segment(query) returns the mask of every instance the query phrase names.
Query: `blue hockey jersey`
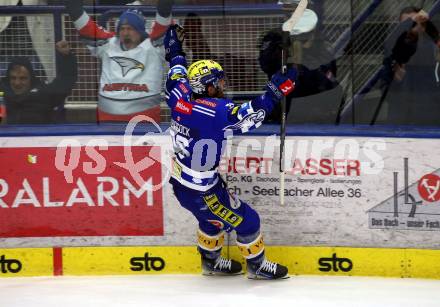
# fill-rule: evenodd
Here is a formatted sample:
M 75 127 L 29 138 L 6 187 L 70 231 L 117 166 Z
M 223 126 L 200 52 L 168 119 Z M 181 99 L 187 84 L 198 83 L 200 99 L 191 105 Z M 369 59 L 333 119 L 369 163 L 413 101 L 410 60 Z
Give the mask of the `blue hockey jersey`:
M 208 98 L 192 99 L 192 92 L 187 75 L 186 62 L 183 57 L 177 57 L 171 61 L 166 83 L 166 96 L 168 105 L 171 109 L 171 134 L 175 156 L 173 160 L 173 168 L 172 177 L 186 187 L 203 192 L 213 187 L 219 180 L 219 175 L 217 171 L 221 156 L 226 146 L 226 140 L 233 135 L 245 133 L 260 126 L 265 118 L 280 100 L 269 91 L 249 102 L 237 105 L 231 99 L 221 98 Z

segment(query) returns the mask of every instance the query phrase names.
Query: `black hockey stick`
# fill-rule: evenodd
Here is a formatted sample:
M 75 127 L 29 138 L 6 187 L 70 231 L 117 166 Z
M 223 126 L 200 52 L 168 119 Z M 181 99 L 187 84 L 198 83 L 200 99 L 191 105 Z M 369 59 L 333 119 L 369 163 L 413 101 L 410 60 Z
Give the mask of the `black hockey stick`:
M 308 5 L 308 0 L 301 0 L 293 13 L 289 19 L 282 24 L 283 35 L 282 58 L 282 72 L 283 74 L 287 73 L 287 62 L 289 43 L 289 39 L 290 33 L 300 19 Z M 286 96 L 284 96 L 281 102 L 281 114 L 280 137 L 280 204 L 284 205 L 285 168 L 284 170 L 285 163 L 284 161 L 285 156 L 284 151 L 285 146 L 286 128 Z
M 390 80 L 390 81 L 386 83 L 378 104 L 373 115 L 373 117 L 370 123 L 370 125 L 375 125 L 376 122 L 383 105 L 383 103 L 387 95 L 392 83 L 392 80 Z

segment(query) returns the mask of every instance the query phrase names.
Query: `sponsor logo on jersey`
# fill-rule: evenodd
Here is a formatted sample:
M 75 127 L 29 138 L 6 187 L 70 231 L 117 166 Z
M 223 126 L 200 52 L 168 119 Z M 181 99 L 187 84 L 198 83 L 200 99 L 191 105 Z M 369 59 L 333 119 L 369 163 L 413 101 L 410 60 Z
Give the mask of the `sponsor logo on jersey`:
M 202 104 L 210 107 L 215 108 L 217 104 L 211 101 L 206 100 L 202 99 L 196 99 L 196 101 L 195 99 L 196 103 Z
M 138 61 L 130 58 L 120 57 L 111 57 L 111 59 L 117 63 L 121 68 L 122 76 L 125 77 L 131 70 L 140 69 L 142 72 L 145 68 L 145 65 Z
M 208 222 L 220 229 L 223 229 L 224 227 L 224 223 L 218 220 L 208 220 Z
M 193 108 L 192 104 L 191 104 L 187 102 L 182 99 L 179 99 L 176 104 L 175 108 L 173 109 L 176 111 L 187 115 L 191 115 L 192 113 L 192 108 Z
M 103 91 L 107 91 L 111 92 L 116 91 L 121 91 L 140 92 L 149 92 L 148 86 L 146 84 L 142 84 L 122 83 L 113 83 L 109 84 L 105 84 L 103 88 Z
M 189 91 L 185 85 L 181 83 L 180 82 L 179 87 L 184 94 L 187 94 Z

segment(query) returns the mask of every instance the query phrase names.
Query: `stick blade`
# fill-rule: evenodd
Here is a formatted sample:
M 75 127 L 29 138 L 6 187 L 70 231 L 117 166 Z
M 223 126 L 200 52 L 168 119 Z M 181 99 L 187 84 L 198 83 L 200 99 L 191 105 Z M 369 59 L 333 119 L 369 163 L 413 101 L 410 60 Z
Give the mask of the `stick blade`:
M 306 0 L 301 0 L 292 15 L 287 21 L 283 23 L 282 28 L 283 31 L 287 32 L 291 32 L 297 23 L 300 19 L 308 5 L 308 1 Z

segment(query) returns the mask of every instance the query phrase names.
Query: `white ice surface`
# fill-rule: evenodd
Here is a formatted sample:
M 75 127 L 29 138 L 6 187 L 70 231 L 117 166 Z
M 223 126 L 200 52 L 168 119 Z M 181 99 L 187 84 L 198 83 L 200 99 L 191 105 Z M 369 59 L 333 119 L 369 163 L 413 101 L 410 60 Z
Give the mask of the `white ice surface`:
M 0 278 L 0 307 L 89 307 L 141 306 L 156 307 L 170 306 L 243 307 L 276 307 L 283 306 L 306 307 L 414 307 L 440 307 L 440 280 L 403 279 L 385 278 L 353 277 L 292 276 L 289 280 L 275 281 L 261 281 L 247 280 L 244 276 L 224 277 L 210 277 L 191 275 L 149 275 L 151 276 L 71 277 L 23 278 Z

